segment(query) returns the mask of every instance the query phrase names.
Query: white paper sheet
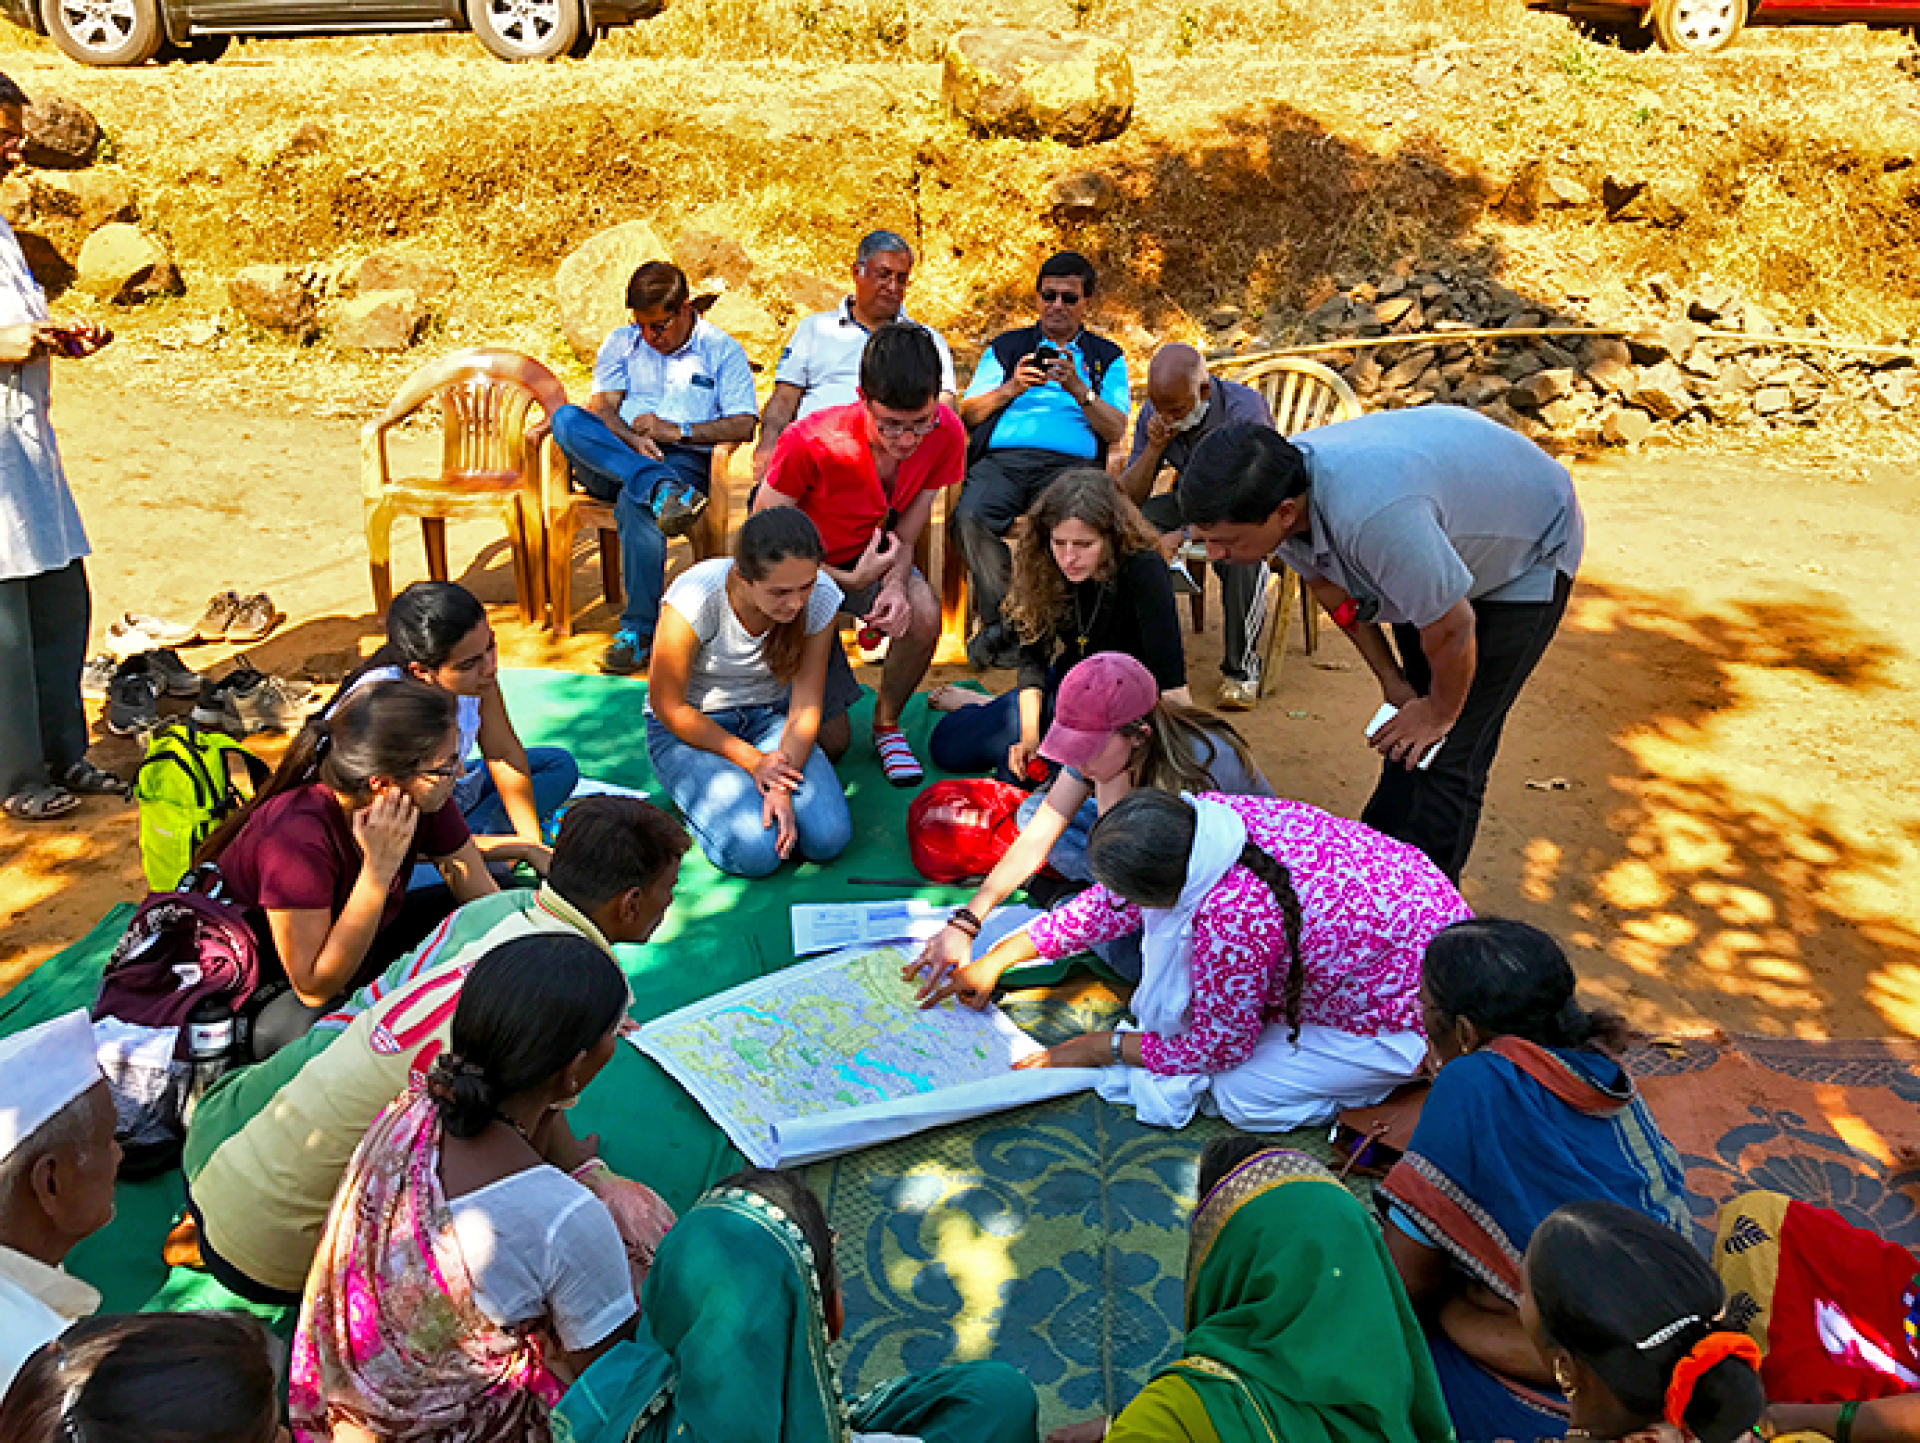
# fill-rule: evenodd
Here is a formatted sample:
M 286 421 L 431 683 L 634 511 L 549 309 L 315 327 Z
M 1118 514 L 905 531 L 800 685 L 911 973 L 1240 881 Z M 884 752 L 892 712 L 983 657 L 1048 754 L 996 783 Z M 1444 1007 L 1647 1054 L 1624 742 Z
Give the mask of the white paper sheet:
M 569 801 L 591 795 L 608 795 L 652 801 L 650 794 L 644 791 L 583 776 L 578 780 L 569 796 Z
M 755 1166 L 773 1167 L 821 1159 L 915 1132 L 1089 1088 L 1099 1077 L 1098 1070 L 1014 1069 L 1013 1062 L 1042 1049 L 995 1007 L 974 1011 L 950 1002 L 922 1011 L 914 1001 L 914 985 L 899 976 L 908 954 L 895 947 L 851 947 L 703 1000 L 640 1028 L 629 1040 L 680 1082 Z
M 791 907 L 792 947 L 797 958 L 848 947 L 871 947 L 898 941 L 924 942 L 943 928 L 954 908 L 917 899 L 903 898 L 850 903 L 796 904 Z

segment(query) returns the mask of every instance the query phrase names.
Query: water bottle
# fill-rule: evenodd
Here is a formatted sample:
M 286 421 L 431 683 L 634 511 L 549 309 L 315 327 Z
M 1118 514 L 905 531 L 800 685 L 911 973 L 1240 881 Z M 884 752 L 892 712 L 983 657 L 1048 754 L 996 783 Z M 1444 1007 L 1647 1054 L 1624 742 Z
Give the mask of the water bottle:
M 189 1091 L 184 1113 L 189 1120 L 198 1102 L 236 1062 L 237 1019 L 230 1003 L 224 996 L 213 995 L 200 999 L 189 1013 L 186 1023 L 189 1072 Z

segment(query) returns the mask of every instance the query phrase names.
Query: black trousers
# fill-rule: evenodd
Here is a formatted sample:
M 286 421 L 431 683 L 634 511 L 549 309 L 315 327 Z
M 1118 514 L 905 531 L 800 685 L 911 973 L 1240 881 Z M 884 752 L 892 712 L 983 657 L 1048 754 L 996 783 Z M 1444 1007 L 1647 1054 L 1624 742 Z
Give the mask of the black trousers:
M 1383 762 L 1379 783 L 1360 818 L 1367 826 L 1418 848 L 1457 884 L 1473 846 L 1491 768 L 1507 715 L 1556 632 L 1568 603 L 1572 581 L 1561 573 L 1552 600 L 1538 603 L 1475 602 L 1476 672 L 1463 710 L 1428 770 L 1411 770 L 1391 761 Z M 1410 685 L 1423 697 L 1430 691 L 1431 675 L 1416 627 L 1398 624 L 1392 629 L 1395 647 Z
M 1011 585 L 1011 551 L 1004 537 L 1044 490 L 1063 470 L 1094 465 L 1091 461 L 1043 450 L 1014 449 L 989 452 L 969 468 L 951 518 L 951 539 L 959 548 L 969 573 L 974 614 L 984 628 L 1000 621 L 1001 605 Z
M 1229 679 L 1257 682 L 1259 675 L 1259 645 L 1265 618 L 1266 580 L 1270 570 L 1265 562 L 1241 563 L 1215 562 L 1212 567 L 1221 584 L 1224 625 L 1221 671 Z M 1163 535 L 1184 529 L 1176 496 L 1169 492 L 1148 498 L 1139 508 L 1147 522 Z
M 0 581 L 0 728 L 0 799 L 31 785 L 58 781 L 67 769 L 86 756 L 88 736 L 80 685 L 90 623 L 90 593 L 84 562 L 76 559 L 58 570 Z

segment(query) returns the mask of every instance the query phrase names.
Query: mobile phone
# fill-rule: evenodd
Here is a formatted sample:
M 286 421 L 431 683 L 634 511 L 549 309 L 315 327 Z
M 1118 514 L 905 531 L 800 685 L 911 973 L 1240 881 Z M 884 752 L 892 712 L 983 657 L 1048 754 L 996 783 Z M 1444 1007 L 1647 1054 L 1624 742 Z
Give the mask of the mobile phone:
M 1063 358 L 1064 352 L 1058 347 L 1049 341 L 1041 341 L 1032 353 L 1032 357 L 1037 364 L 1043 367 L 1049 365 L 1055 360 Z
M 899 514 L 895 508 L 889 506 L 881 523 L 881 530 L 886 534 L 891 535 L 895 533 L 899 519 Z

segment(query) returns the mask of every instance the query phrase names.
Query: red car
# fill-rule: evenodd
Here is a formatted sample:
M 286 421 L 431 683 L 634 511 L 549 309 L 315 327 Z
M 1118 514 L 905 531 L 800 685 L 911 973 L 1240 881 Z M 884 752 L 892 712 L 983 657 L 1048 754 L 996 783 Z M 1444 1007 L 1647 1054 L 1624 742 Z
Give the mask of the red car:
M 1856 23 L 1889 28 L 1920 26 L 1920 0 L 1598 0 L 1565 0 L 1554 7 L 1572 15 L 1611 27 L 1646 27 L 1665 50 L 1703 55 L 1724 51 L 1747 24 L 1806 23 L 1834 25 Z

